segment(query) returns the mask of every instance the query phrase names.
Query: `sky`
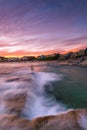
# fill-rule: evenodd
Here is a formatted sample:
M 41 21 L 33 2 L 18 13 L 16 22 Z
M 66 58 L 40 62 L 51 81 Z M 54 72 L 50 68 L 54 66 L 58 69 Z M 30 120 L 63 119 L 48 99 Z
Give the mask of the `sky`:
M 51 54 L 55 52 L 63 53 L 67 53 L 69 51 L 75 51 L 79 49 L 83 49 L 87 47 L 87 0 L 0 0 L 0 56 L 24 56 L 24 55 L 28 56 L 32 56 L 32 55 L 36 56 L 44 54 Z

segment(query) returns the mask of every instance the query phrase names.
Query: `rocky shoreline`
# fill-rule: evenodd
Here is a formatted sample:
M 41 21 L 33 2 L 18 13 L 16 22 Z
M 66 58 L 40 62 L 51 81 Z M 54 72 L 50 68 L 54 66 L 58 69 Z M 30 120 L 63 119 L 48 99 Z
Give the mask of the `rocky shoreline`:
M 48 116 L 40 117 L 30 120 L 25 117 L 24 118 L 22 113 L 25 105 L 27 95 L 27 91 L 17 91 L 15 94 L 11 92 L 9 94 L 9 92 L 4 95 L 3 96 L 3 102 L 4 100 L 3 108 L 3 112 L 0 116 L 0 130 L 87 130 L 87 109 L 82 109 L 70 110 L 63 113 L 61 113 L 57 115 L 52 115 Z
M 63 113 L 57 114 L 59 115 L 54 115 L 39 117 L 32 119 L 31 119 L 27 116 L 26 116 L 28 111 L 25 112 L 24 110 L 26 105 L 27 97 L 29 100 L 29 105 L 32 101 L 31 100 L 31 95 L 28 95 L 28 90 L 30 93 L 29 86 L 31 82 L 32 84 L 32 78 L 27 76 L 26 85 L 24 83 L 23 86 L 22 86 L 20 78 L 16 77 L 17 78 L 17 82 L 20 86 L 19 87 L 16 83 L 15 87 L 10 81 L 14 81 L 15 76 L 14 74 L 13 78 L 11 74 L 11 79 L 7 78 L 6 82 L 8 83 L 8 86 L 5 87 L 2 83 L 1 85 L 0 92 L 0 130 L 87 130 L 87 109 L 80 109 L 70 110 Z M 60 66 L 70 66 L 74 65 L 85 67 L 87 67 L 87 60 L 83 60 L 85 61 L 77 62 L 69 62 L 71 61 L 60 62 L 60 63 L 56 61 L 54 62 L 50 62 L 46 63 L 49 65 Z M 25 77 L 24 79 L 21 71 L 19 75 L 19 76 L 25 80 Z M 27 84 L 27 81 L 28 82 L 30 83 Z M 37 109 L 41 109 L 40 107 Z M 15 73 L 16 75 L 18 74 L 16 73 Z M 27 110 L 29 110 L 28 107 Z M 36 88 L 36 83 L 35 86 Z M 9 86 L 10 84 L 11 86 Z M 8 88 L 10 87 L 10 89 Z M 30 94 L 32 94 L 31 92 Z
M 59 61 L 57 62 L 58 61 L 48 62 L 48 65 L 57 66 L 74 66 L 83 67 L 87 67 L 87 59 L 86 59 L 82 61 L 78 60 L 72 60 L 68 61 L 70 60 L 63 61 Z
M 55 116 L 51 116 L 39 117 L 31 120 L 23 118 L 21 118 L 16 114 L 6 114 L 0 115 L 0 130 L 87 130 L 87 109 L 78 109 L 76 110 L 72 110 L 68 111 L 65 113 L 60 114 Z

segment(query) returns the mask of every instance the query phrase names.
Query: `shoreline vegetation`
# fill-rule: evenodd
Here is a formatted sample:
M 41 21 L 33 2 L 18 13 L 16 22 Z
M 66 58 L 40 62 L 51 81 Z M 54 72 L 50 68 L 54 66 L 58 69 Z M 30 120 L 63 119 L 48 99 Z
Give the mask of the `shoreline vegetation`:
M 8 58 L 0 56 L 0 63 L 9 63 L 7 62 L 12 63 L 19 63 L 26 62 L 24 63 L 32 61 L 30 62 L 41 62 L 45 61 L 48 62 L 49 65 L 53 65 L 60 66 L 58 65 L 65 66 L 74 66 L 87 67 L 87 47 L 86 49 L 80 50 L 76 52 L 69 52 L 66 54 L 55 53 L 48 55 L 41 55 L 37 57 L 33 56 L 24 56 L 20 58 L 18 57 L 8 57 Z

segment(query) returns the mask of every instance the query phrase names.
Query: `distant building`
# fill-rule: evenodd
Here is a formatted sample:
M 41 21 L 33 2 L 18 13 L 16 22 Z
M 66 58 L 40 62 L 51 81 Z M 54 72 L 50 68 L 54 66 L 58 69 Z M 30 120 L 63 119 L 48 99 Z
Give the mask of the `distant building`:
M 61 60 L 65 60 L 65 56 L 61 54 L 60 53 L 59 60 L 63 61 Z
M 72 57 L 73 53 L 74 52 L 70 52 L 64 55 L 65 57 L 65 59 L 70 59 Z
M 35 57 L 33 56 L 25 56 L 21 58 L 21 61 L 30 61 L 35 60 Z
M 43 55 L 39 56 L 36 58 L 39 60 L 43 60 L 47 58 L 47 56 Z
M 19 58 L 17 57 L 10 57 L 6 60 L 9 62 L 15 62 L 19 61 Z
M 77 57 L 80 57 L 85 55 L 85 50 L 81 50 L 75 53 L 76 58 Z

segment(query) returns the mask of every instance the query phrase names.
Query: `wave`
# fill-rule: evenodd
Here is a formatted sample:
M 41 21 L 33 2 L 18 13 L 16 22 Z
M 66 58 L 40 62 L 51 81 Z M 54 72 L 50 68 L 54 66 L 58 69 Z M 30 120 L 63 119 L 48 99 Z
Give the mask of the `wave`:
M 39 72 L 38 73 L 34 72 L 32 75 L 34 76 L 32 78 L 31 91 L 28 92 L 28 94 L 26 104 L 24 109 L 22 113 L 25 117 L 30 119 L 40 116 L 53 115 L 58 113 L 59 112 L 65 111 L 66 109 L 65 105 L 56 101 L 55 97 L 52 95 L 47 95 L 46 90 L 51 91 L 52 91 L 53 88 L 52 83 L 52 82 L 58 80 L 56 81 L 61 80 L 61 75 L 57 75 L 53 73 Z M 30 99 L 31 97 L 31 101 Z
M 58 75 L 54 73 L 40 72 L 33 72 L 30 70 L 27 71 L 26 68 L 22 69 L 22 67 L 20 71 L 20 69 L 10 73 L 4 76 L 4 74 L 2 80 L 1 78 L 0 92 L 1 96 L 0 97 L 1 106 L 0 107 L 0 113 L 14 113 L 20 111 L 22 117 L 27 117 L 25 118 L 31 119 L 40 116 L 53 115 L 66 110 L 67 109 L 65 105 L 57 101 L 56 101 L 55 97 L 51 94 L 47 94 L 47 91 L 53 91 L 53 87 L 52 82 L 60 80 L 62 80 L 62 79 L 61 75 Z M 23 95 L 25 94 L 26 96 L 24 97 Z M 18 107 L 21 106 L 22 108 Z M 18 96 L 20 98 L 17 98 Z M 17 99 L 17 102 L 16 100 Z M 27 100 L 24 100 L 25 99 Z M 26 103 L 23 103 L 24 102 Z M 21 109 L 18 109 L 19 108 Z

